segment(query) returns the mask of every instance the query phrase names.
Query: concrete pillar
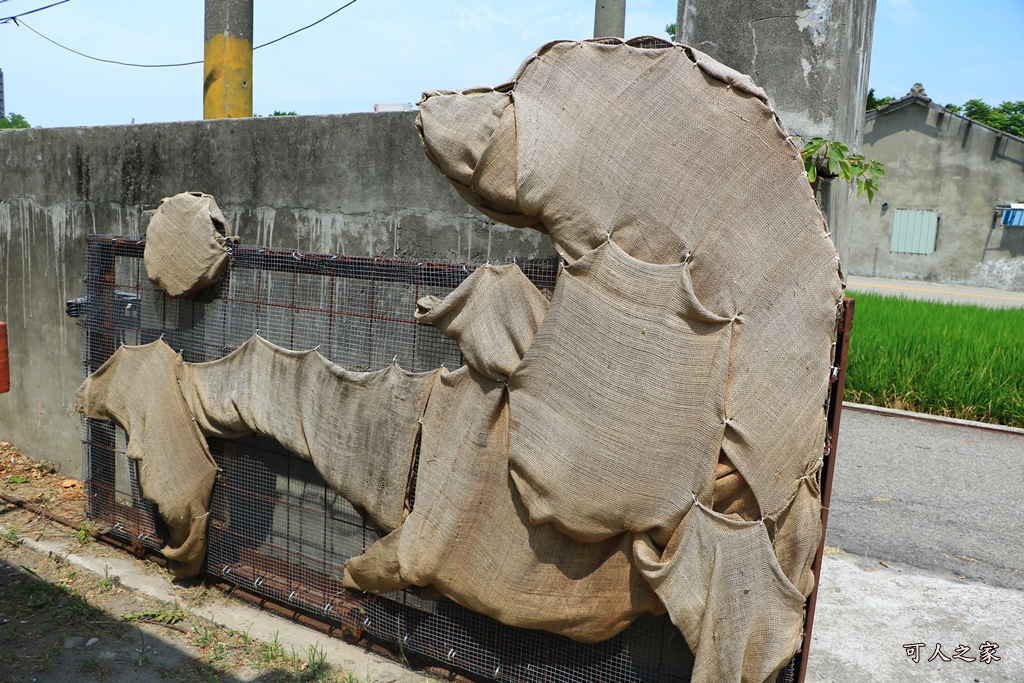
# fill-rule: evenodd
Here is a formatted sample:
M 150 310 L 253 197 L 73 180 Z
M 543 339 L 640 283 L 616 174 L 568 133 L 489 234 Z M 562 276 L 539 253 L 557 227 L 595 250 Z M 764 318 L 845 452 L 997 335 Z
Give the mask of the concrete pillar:
M 859 151 L 862 138 L 876 0 L 772 0 L 758 3 L 747 0 L 678 0 L 677 40 L 707 53 L 727 65 L 752 76 L 755 82 L 764 88 L 791 135 L 804 139 L 819 136 L 845 142 L 853 151 Z M 848 202 L 860 201 L 845 183 L 833 181 L 822 192 L 821 203 L 842 259 L 848 259 L 850 227 L 846 221 Z
M 625 38 L 625 16 L 626 0 L 596 0 L 595 13 L 594 38 L 613 37 Z
M 204 75 L 203 91 L 204 119 L 252 117 L 253 0 L 205 0 Z

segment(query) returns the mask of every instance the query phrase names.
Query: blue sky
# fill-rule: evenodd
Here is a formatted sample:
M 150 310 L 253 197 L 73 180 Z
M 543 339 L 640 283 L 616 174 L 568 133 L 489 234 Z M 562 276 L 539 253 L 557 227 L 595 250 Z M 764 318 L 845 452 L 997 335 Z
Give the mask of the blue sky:
M 533 49 L 552 39 L 589 37 L 592 33 L 594 0 L 504 0 L 362 0 L 310 30 L 256 52 L 254 62 L 254 110 L 265 115 L 277 109 L 307 114 L 370 111 L 375 103 L 415 102 L 423 90 L 501 83 Z M 1006 100 L 1024 100 L 1024 55 L 1019 34 L 1024 22 L 1024 0 L 984 0 L 970 4 L 948 0 L 878 0 L 870 81 L 877 94 L 901 96 L 918 80 L 939 103 L 960 103 L 977 96 L 993 104 Z M 160 69 L 130 68 L 91 61 L 59 49 L 21 26 L 0 24 L 0 69 L 4 69 L 7 111 L 21 113 L 35 126 L 78 126 L 194 119 L 202 117 L 202 65 Z M 202 59 L 203 0 L 75 0 L 23 18 L 30 27 L 74 49 L 103 58 L 146 63 L 180 62 Z M 255 1 L 255 38 L 257 45 L 309 23 L 341 5 L 343 0 Z M 664 25 L 675 20 L 676 0 L 627 0 L 626 35 L 664 35 Z M 57 0 L 0 0 L 0 17 L 34 9 Z

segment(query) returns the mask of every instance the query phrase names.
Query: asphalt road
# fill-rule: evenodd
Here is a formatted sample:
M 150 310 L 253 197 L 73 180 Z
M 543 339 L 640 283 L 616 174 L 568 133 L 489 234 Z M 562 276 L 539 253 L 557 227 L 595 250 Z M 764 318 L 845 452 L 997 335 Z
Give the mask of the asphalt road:
M 1024 432 L 993 432 L 952 424 L 861 412 L 846 407 L 842 416 L 826 542 L 847 552 L 826 555 L 822 568 L 806 683 L 1019 683 L 1024 680 L 1024 522 Z M 980 660 L 982 644 L 997 645 L 998 660 Z M 958 648 L 969 648 L 963 659 L 953 659 Z M 912 655 L 916 643 L 922 649 L 916 662 Z
M 963 577 L 995 586 L 1024 591 L 1024 433 L 986 431 L 952 424 L 866 413 L 845 408 L 842 415 L 826 541 L 852 554 L 909 564 L 950 578 Z

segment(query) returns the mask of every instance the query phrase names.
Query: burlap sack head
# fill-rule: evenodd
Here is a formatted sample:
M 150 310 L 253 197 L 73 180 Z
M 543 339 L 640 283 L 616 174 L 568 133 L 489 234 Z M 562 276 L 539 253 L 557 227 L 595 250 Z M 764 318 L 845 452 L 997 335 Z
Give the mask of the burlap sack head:
M 227 243 L 231 233 L 226 219 L 211 195 L 195 192 L 185 192 L 163 200 L 148 226 L 144 256 L 146 271 L 150 279 L 169 296 L 175 298 L 189 296 L 217 282 L 223 274 L 228 262 Z
M 746 239 L 767 251 L 774 240 L 762 243 L 780 221 L 821 223 L 807 183 L 800 184 L 802 165 L 796 148 L 786 139 L 763 91 L 747 77 L 690 48 L 645 37 L 624 43 L 618 40 L 550 42 L 526 60 L 509 83 L 491 90 L 429 91 L 420 102 L 419 126 L 426 153 L 468 202 L 495 219 L 520 227 L 534 226 L 551 232 L 555 247 L 570 262 L 601 243 L 609 232 L 631 256 L 654 263 L 679 263 L 709 235 Z M 795 191 L 802 201 L 800 207 L 784 199 Z

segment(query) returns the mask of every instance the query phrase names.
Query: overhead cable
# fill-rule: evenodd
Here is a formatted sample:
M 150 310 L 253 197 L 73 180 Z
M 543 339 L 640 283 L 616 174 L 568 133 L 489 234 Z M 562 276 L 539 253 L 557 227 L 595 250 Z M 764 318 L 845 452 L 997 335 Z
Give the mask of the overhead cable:
M 165 68 L 186 66 L 202 64 L 203 60 L 176 63 L 160 64 L 149 64 L 133 63 L 96 57 L 71 48 L 56 41 L 41 33 L 23 21 L 17 19 L 24 14 L 19 14 L 0 21 L 1 24 L 9 20 L 19 26 L 23 26 L 45 40 L 58 47 L 65 50 L 94 61 L 138 68 Z M 357 2 L 359 0 L 350 0 L 350 1 L 314 22 L 269 41 L 256 46 L 252 50 L 257 50 L 281 41 L 315 26 Z M 62 1 L 40 9 L 45 9 L 71 0 L 60 0 Z M 7 0 L 0 0 L 1 3 Z
M 350 0 L 350 1 L 328 14 L 314 22 L 303 27 L 286 34 L 275 39 L 254 47 L 254 50 L 262 48 L 283 40 L 296 34 L 306 30 L 322 22 L 358 1 L 356 0 Z
M 18 24 L 17 19 L 21 17 L 41 11 L 69 2 L 71 0 L 62 0 L 49 5 L 25 12 L 20 13 L 0 19 L 0 24 L 8 23 L 12 21 L 16 24 Z M 0 0 L 0 2 L 4 2 L 7 0 Z
M 145 64 L 131 63 L 95 57 L 84 53 L 61 44 L 36 30 L 23 21 L 14 20 L 17 25 L 23 26 L 42 38 L 60 48 L 91 60 L 125 66 L 144 68 L 161 68 L 187 66 L 189 65 L 202 64 L 203 60 L 179 63 L 165 64 Z

